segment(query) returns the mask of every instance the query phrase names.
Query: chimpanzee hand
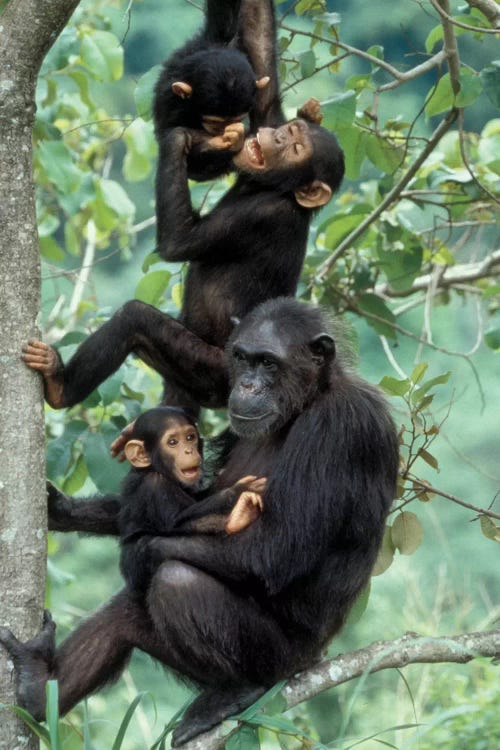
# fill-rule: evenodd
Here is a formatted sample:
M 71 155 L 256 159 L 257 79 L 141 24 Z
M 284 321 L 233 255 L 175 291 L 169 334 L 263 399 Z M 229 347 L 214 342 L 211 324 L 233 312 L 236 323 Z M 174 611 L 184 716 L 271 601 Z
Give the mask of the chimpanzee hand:
M 301 118 L 311 123 L 320 125 L 323 119 L 323 115 L 320 108 L 321 106 L 319 100 L 310 97 L 297 111 L 297 117 Z
M 121 462 L 125 461 L 126 457 L 124 452 L 124 448 L 131 436 L 135 422 L 135 420 L 130 423 L 123 429 L 118 437 L 111 443 L 110 450 L 111 456 Z
M 263 477 L 259 478 L 247 476 L 234 485 L 231 489 L 239 494 L 237 502 L 230 514 L 225 525 L 225 531 L 229 534 L 237 533 L 253 523 L 261 514 L 264 508 L 262 498 L 262 494 L 265 490 L 267 479 Z
M 227 125 L 221 134 L 210 138 L 207 143 L 210 148 L 223 150 L 227 150 L 233 152 L 239 152 L 243 147 L 245 139 L 245 130 L 244 126 L 240 121 Z
M 47 504 L 49 521 L 49 528 L 52 530 L 65 530 L 64 522 L 66 521 L 71 507 L 71 502 L 68 497 L 52 484 L 48 480 L 46 485 L 48 502 Z

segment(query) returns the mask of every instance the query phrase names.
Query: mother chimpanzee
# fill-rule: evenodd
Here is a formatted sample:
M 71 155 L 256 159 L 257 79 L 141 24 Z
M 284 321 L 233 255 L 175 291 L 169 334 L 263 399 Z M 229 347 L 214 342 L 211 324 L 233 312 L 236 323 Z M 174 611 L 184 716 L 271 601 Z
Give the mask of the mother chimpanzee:
M 84 622 L 54 652 L 53 625 L 49 620 L 40 636 L 23 645 L 6 629 L 0 629 L 0 640 L 12 655 L 18 671 L 20 701 L 39 719 L 45 712 L 44 684 L 48 678 L 58 678 L 61 712 L 120 674 L 133 648 L 139 648 L 196 683 L 202 690 L 174 734 L 173 745 L 178 745 L 253 702 L 266 688 L 312 663 L 342 625 L 352 603 L 368 581 L 383 534 L 385 520 L 395 489 L 398 461 L 398 440 L 387 407 L 377 390 L 350 372 L 328 330 L 328 322 L 319 310 L 285 298 L 264 303 L 246 317 L 229 340 L 227 352 L 232 384 L 229 406 L 231 425 L 240 438 L 219 478 L 218 488 L 228 487 L 244 475 L 268 476 L 262 516 L 240 534 L 215 537 L 199 535 L 143 538 L 143 552 L 162 562 L 143 600 L 134 599 L 125 589 Z M 95 503 L 61 497 L 51 510 L 52 526 L 62 530 L 85 529 L 117 534 L 117 509 L 113 502 Z M 200 514 L 216 511 L 209 500 L 199 502 Z

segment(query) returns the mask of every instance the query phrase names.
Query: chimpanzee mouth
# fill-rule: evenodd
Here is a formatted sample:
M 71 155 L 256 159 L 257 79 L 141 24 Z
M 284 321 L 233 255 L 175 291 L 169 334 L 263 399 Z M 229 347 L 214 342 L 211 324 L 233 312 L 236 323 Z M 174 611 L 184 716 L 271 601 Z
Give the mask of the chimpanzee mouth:
M 230 418 L 243 421 L 249 421 L 251 422 L 260 421 L 268 417 L 273 415 L 274 411 L 270 411 L 256 416 L 246 416 L 238 414 L 234 412 L 230 412 Z
M 193 479 L 197 477 L 199 473 L 199 466 L 195 466 L 181 470 L 182 475 L 187 479 Z
M 251 164 L 255 165 L 260 167 L 265 166 L 265 161 L 259 141 L 258 142 L 258 136 L 256 137 L 247 139 L 245 145 L 245 149 L 249 160 Z

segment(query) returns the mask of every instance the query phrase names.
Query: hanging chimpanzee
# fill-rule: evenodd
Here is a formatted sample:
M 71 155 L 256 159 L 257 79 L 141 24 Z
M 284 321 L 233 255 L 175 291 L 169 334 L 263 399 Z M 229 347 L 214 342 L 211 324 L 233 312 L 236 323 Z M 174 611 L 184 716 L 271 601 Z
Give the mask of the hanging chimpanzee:
M 265 688 L 312 663 L 343 624 L 350 607 L 368 581 L 384 531 L 386 516 L 395 492 L 398 467 L 398 439 L 384 400 L 376 389 L 353 374 L 343 360 L 341 342 L 334 343 L 328 321 L 319 310 L 290 299 L 276 299 L 259 306 L 242 321 L 226 345 L 232 386 L 229 402 L 230 423 L 240 438 L 218 478 L 218 488 L 230 487 L 243 475 L 267 477 L 263 514 L 237 535 L 149 536 L 137 541 L 137 553 L 154 558 L 160 565 L 141 604 L 124 589 L 74 631 L 53 654 L 53 627 L 48 622 L 42 634 L 23 645 L 6 629 L 0 630 L 0 640 L 16 662 L 20 700 L 39 719 L 45 714 L 44 682 L 49 678 L 58 678 L 61 712 L 119 675 L 133 648 L 139 648 L 196 683 L 202 689 L 173 736 L 175 747 L 254 701 Z M 95 517 L 88 501 L 82 500 L 57 508 L 57 528 L 86 528 L 97 531 Z M 117 529 L 117 514 L 110 513 L 103 530 Z
M 309 224 L 314 211 L 327 202 L 340 183 L 344 172 L 343 155 L 332 133 L 302 118 L 284 124 L 276 68 L 274 7 L 271 0 L 242 0 L 240 13 L 242 21 L 241 45 L 259 76 L 270 73 L 270 84 L 257 92 L 255 108 L 251 111 L 251 124 L 256 136 L 247 137 L 243 150 L 232 159 L 240 174 L 235 184 L 209 214 L 201 217 L 192 210 L 187 178 L 186 155 L 192 139 L 187 129 L 173 128 L 164 139 L 165 169 L 161 177 L 163 190 L 157 202 L 158 250 L 166 260 L 189 262 L 182 310 L 178 321 L 152 307 L 138 301 L 129 302 L 82 345 L 65 366 L 54 349 L 40 342 L 32 342 L 25 348 L 25 363 L 44 374 L 46 398 L 55 409 L 80 402 L 118 367 L 132 351 L 158 371 L 165 378 L 165 403 L 189 406 L 223 406 L 227 400 L 228 382 L 222 350 L 232 330 L 231 317 L 240 318 L 265 299 L 295 293 L 306 249 Z
M 231 170 L 233 153 L 241 150 L 245 133 L 242 121 L 252 108 L 257 90 L 269 84 L 269 77 L 264 76 L 257 80 L 248 58 L 237 48 L 239 25 L 240 0 L 207 0 L 207 13 L 203 29 L 182 47 L 174 51 L 166 61 L 155 88 L 153 108 L 156 135 L 159 147 L 159 154 L 156 191 L 158 204 L 165 189 L 162 179 L 166 169 L 164 142 L 171 128 L 179 126 L 191 129 L 192 147 L 187 156 L 187 171 L 190 178 L 200 180 L 212 179 Z

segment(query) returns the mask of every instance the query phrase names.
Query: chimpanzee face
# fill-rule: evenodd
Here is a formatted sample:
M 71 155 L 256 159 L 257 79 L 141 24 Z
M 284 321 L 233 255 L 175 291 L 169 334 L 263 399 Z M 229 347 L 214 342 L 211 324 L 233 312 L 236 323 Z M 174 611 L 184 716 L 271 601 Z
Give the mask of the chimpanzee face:
M 262 172 L 272 170 L 283 170 L 304 164 L 313 154 L 313 146 L 307 123 L 303 120 L 297 118 L 277 128 L 264 127 L 258 129 L 256 136 L 250 136 L 246 139 L 242 150 L 232 158 L 237 168 L 245 172 Z
M 296 368 L 297 352 L 289 337 L 279 333 L 273 321 L 265 321 L 241 332 L 229 347 L 230 365 L 233 385 L 228 404 L 231 424 L 236 433 L 243 437 L 251 438 L 273 433 L 289 421 L 292 416 L 300 410 L 316 376 L 316 371 L 306 351 L 305 354 L 305 369 L 300 362 Z
M 182 420 L 176 420 L 170 419 L 160 441 L 159 447 L 162 457 L 168 466 L 174 478 L 185 485 L 194 485 L 200 480 L 202 459 L 199 450 L 199 438 L 196 428 L 191 424 Z

